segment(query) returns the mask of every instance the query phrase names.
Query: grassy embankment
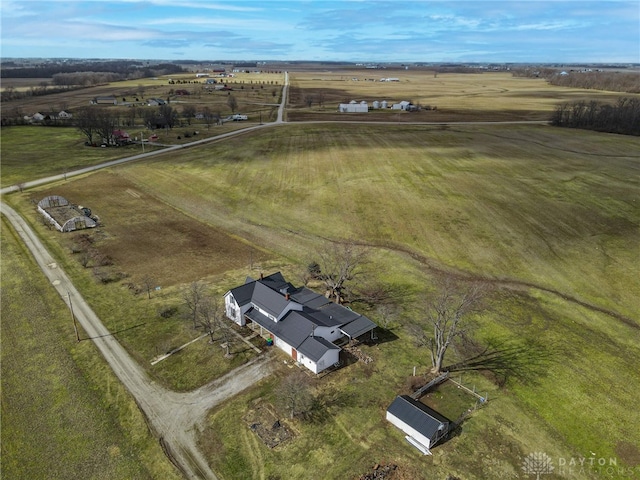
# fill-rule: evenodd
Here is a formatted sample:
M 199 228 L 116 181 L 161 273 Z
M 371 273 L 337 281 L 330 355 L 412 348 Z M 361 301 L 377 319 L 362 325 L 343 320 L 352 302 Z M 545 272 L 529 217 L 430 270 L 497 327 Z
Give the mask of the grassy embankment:
M 178 479 L 179 475 L 165 456 L 157 441 L 150 434 L 144 419 L 133 400 L 103 361 L 91 342 L 76 343 L 68 310 L 49 286 L 26 250 L 17 240 L 11 228 L 2 221 L 2 339 L 2 478 L 23 479 L 86 478 L 110 480 L 120 478 L 155 479 Z

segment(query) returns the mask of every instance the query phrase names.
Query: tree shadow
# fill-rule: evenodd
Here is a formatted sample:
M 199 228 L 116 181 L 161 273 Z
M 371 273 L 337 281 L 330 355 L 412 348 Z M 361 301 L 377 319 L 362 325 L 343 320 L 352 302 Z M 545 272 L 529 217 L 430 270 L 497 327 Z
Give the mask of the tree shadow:
M 393 332 L 393 329 L 389 328 L 377 327 L 373 332 L 374 338 L 367 337 L 367 339 L 362 343 L 373 344 L 382 344 L 395 341 L 400 338 Z
M 524 384 L 532 385 L 537 384 L 539 378 L 543 377 L 557 357 L 559 349 L 552 343 L 542 344 L 534 340 L 525 340 L 518 342 L 496 338 L 491 338 L 485 347 L 481 347 L 470 340 L 466 339 L 464 349 L 468 352 L 474 352 L 464 360 L 445 368 L 450 372 L 481 371 L 490 372 L 495 378 L 499 386 L 504 386 L 511 379 L 515 379 Z

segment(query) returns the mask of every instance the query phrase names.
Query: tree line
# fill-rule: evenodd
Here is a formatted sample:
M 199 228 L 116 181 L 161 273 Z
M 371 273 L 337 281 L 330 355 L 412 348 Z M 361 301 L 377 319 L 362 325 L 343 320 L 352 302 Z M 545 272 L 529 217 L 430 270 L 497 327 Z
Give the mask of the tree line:
M 591 89 L 631 93 L 640 93 L 640 76 L 636 73 L 616 71 L 593 71 L 583 70 L 579 71 L 571 70 L 563 73 L 554 68 L 546 67 L 541 68 L 527 67 L 513 70 L 513 75 L 517 77 L 540 78 L 546 79 L 549 84 L 562 87 Z
M 604 132 L 640 136 L 640 98 L 621 98 L 613 105 L 596 101 L 581 101 L 563 104 L 557 107 L 551 118 L 551 124 L 555 126 L 586 129 Z
M 128 61 L 83 62 L 71 63 L 67 62 L 63 63 L 47 63 L 30 66 L 13 68 L 7 68 L 7 63 L 3 61 L 0 73 L 1 78 L 50 78 L 59 73 L 96 72 L 105 73 L 114 73 L 123 75 L 129 78 L 135 78 L 150 77 L 184 72 L 184 68 L 178 65 L 171 63 L 164 63 L 153 65 L 144 65 L 144 62 L 127 60 Z

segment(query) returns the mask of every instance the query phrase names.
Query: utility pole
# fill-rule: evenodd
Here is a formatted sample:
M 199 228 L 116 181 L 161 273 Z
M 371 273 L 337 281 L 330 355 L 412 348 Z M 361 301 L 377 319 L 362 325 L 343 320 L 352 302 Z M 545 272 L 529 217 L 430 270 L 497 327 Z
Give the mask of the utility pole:
M 142 151 L 144 154 L 144 141 L 143 132 L 141 132 L 141 137 Z
M 68 293 L 68 297 L 69 307 L 72 319 L 77 342 L 80 342 L 80 339 L 79 334 L 77 328 L 76 319 L 73 310 L 71 301 L 71 297 L 69 292 L 66 293 Z

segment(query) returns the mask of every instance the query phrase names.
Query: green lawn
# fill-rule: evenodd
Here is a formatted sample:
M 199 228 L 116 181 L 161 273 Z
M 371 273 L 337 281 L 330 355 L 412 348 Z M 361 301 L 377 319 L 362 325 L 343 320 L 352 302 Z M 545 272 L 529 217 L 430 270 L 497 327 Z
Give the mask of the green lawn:
M 54 291 L 49 287 L 28 253 L 16 240 L 10 226 L 2 222 L 2 335 L 1 339 L 2 431 L 2 478 L 31 480 L 60 478 L 113 479 L 178 479 L 178 475 L 149 431 L 142 415 L 134 402 L 107 366 L 91 342 L 76 343 L 68 310 Z

